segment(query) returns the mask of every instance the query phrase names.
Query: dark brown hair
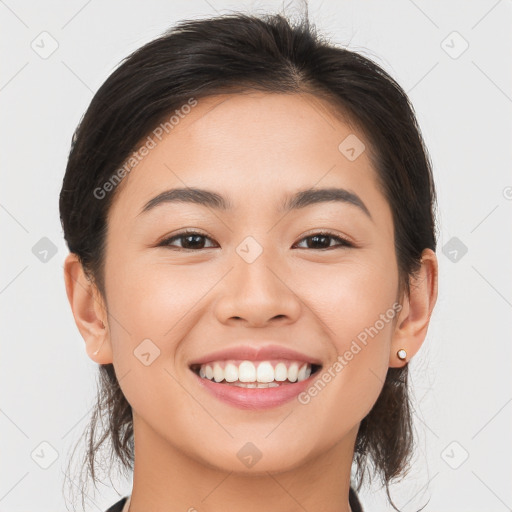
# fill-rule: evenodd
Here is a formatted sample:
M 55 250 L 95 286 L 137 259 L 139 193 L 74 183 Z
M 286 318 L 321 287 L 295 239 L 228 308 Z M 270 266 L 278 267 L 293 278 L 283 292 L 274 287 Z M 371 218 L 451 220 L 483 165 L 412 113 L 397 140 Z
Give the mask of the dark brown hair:
M 423 248 L 436 249 L 435 214 L 436 197 L 430 161 L 411 105 L 405 93 L 392 77 L 370 59 L 324 40 L 306 17 L 295 24 L 281 14 L 256 16 L 239 13 L 198 20 L 184 20 L 160 37 L 148 43 L 127 57 L 102 85 L 93 98 L 74 135 L 60 196 L 60 216 L 66 242 L 70 251 L 77 254 L 86 274 L 105 298 L 104 260 L 107 214 L 120 185 L 100 199 L 95 192 L 111 179 L 147 135 L 189 100 L 226 93 L 235 94 L 252 90 L 283 94 L 310 93 L 329 102 L 337 114 L 363 134 L 382 191 L 392 209 L 400 289 L 409 294 L 409 278 L 419 270 Z M 413 449 L 412 412 L 408 390 L 408 364 L 401 368 L 389 368 L 380 396 L 367 416 L 362 420 L 357 437 L 354 458 L 359 491 L 370 461 L 386 487 L 390 502 L 389 483 L 407 472 Z M 111 444 L 109 465 L 117 458 L 125 471 L 132 470 L 134 453 L 132 410 L 121 390 L 112 363 L 99 366 L 99 392 L 87 434 L 86 466 L 95 483 L 98 450 L 108 440 Z M 97 435 L 99 420 L 106 421 L 106 428 Z

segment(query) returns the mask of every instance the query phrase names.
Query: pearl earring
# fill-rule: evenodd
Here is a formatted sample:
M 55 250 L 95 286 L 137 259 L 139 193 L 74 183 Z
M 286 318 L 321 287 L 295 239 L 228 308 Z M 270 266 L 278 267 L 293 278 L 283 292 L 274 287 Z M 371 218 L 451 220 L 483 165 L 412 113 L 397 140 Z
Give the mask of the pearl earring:
M 404 360 L 406 359 L 407 354 L 406 350 L 402 349 L 401 349 L 397 351 L 397 355 L 399 359 Z

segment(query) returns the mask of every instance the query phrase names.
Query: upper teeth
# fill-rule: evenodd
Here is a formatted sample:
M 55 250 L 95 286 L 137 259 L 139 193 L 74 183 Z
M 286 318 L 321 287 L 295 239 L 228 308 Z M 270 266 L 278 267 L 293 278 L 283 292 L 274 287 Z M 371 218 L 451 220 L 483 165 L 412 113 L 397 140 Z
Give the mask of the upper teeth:
M 235 382 L 237 381 L 246 383 L 250 382 L 269 383 L 274 381 L 281 382 L 288 380 L 291 382 L 301 381 L 307 378 L 311 375 L 311 366 L 309 363 L 289 362 L 279 362 L 275 365 L 269 361 L 254 362 L 246 360 L 238 364 L 234 361 L 228 362 L 215 362 L 201 365 L 199 372 L 200 377 L 219 382 L 224 380 L 227 382 Z

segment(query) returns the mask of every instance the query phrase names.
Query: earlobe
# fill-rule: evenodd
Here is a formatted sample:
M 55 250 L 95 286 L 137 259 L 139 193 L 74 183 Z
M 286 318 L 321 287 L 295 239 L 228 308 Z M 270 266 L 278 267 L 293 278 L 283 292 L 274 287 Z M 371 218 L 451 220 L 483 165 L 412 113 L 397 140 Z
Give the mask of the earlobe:
M 397 320 L 391 346 L 389 367 L 403 367 L 419 351 L 425 339 L 432 312 L 437 299 L 438 287 L 438 266 L 436 254 L 430 249 L 425 249 L 422 254 L 421 267 L 415 275 L 410 277 L 410 292 L 408 297 L 404 297 L 403 308 Z
M 107 364 L 112 362 L 112 352 L 108 328 L 106 309 L 104 302 L 99 291 L 92 281 L 85 274 L 83 268 L 76 254 L 70 253 L 66 258 L 64 265 L 64 276 L 67 295 L 76 324 L 86 344 L 86 351 L 89 357 L 98 364 Z

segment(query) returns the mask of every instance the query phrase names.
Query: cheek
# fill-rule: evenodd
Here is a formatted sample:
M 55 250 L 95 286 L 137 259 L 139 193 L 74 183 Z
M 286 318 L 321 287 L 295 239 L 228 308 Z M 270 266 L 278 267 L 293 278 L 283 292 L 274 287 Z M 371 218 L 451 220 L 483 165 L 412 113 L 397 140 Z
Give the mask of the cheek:
M 360 257 L 355 256 L 345 259 L 342 263 L 330 266 L 312 265 L 303 268 L 295 275 L 304 277 L 297 278 L 295 291 L 300 290 L 301 298 L 307 301 L 308 308 L 321 318 L 327 326 L 331 328 L 330 337 L 343 339 L 355 335 L 359 331 L 374 324 L 382 314 L 392 307 L 395 301 L 398 288 L 398 271 L 394 260 L 384 258 L 368 256 Z
M 313 288 L 310 284 L 307 295 L 308 308 L 317 319 L 327 344 L 334 350 L 329 350 L 331 357 L 329 363 L 322 368 L 320 378 L 299 398 L 310 416 L 317 418 L 325 417 L 325 411 L 329 411 L 327 422 L 337 428 L 329 427 L 325 424 L 319 424 L 317 434 L 321 447 L 328 447 L 353 426 L 354 422 L 362 420 L 375 404 L 382 389 L 389 366 L 389 351 L 394 327 L 393 323 L 401 308 L 396 308 L 397 273 L 392 266 L 380 265 L 374 261 L 361 262 L 354 262 L 326 275 L 321 270 L 309 272 L 309 283 L 316 283 Z
M 202 304 L 201 300 L 215 284 L 217 277 L 204 267 L 200 270 L 201 266 L 172 266 L 168 263 L 151 261 L 119 262 L 111 265 L 107 286 L 109 290 L 108 298 L 110 311 L 115 319 L 111 332 L 114 349 L 122 343 L 122 352 L 131 353 L 144 339 L 151 339 L 161 351 L 169 353 L 172 349 L 173 340 L 181 340 L 190 328 L 190 322 L 195 308 L 200 308 Z M 131 343 L 132 351 L 126 351 L 126 343 Z
M 314 316 L 318 319 L 324 335 L 336 352 L 332 357 L 343 356 L 347 370 L 346 374 L 353 374 L 355 383 L 362 374 L 365 380 L 370 370 L 383 379 L 389 362 L 389 350 L 394 327 L 393 322 L 398 315 L 400 307 L 395 303 L 398 286 L 398 270 L 392 258 L 368 258 L 348 259 L 336 268 L 330 268 L 328 272 L 320 267 L 310 267 L 308 271 L 298 274 L 308 276 L 307 280 L 297 284 L 297 288 L 303 290 L 302 298 Z
M 195 321 L 194 308 L 201 308 L 201 299 L 215 283 L 215 276 L 200 275 L 192 266 L 171 267 L 168 263 L 118 261 L 112 263 L 108 277 L 108 293 L 109 308 L 113 318 L 111 330 L 114 363 L 122 391 L 132 407 L 141 417 L 148 418 L 157 413 L 168 427 L 179 423 L 172 411 L 190 408 L 189 398 L 178 382 L 181 378 L 181 369 L 176 367 L 176 354 L 179 343 L 191 330 Z M 170 403 L 173 407 L 168 411 L 162 412 Z

